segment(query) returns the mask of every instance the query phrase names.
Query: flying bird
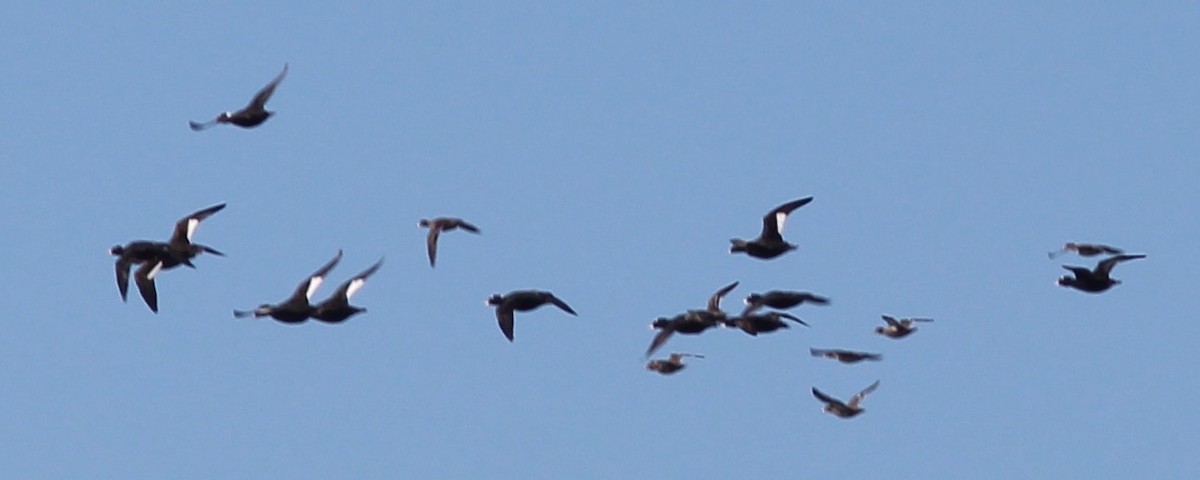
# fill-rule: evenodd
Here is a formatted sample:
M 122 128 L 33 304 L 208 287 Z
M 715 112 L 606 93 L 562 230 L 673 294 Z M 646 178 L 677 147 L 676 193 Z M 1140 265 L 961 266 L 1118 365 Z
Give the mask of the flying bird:
M 783 321 L 783 319 L 788 319 L 805 326 L 809 325 L 797 317 L 781 312 L 769 312 L 764 314 L 758 314 L 744 315 L 730 319 L 725 321 L 726 326 L 739 328 L 746 333 L 752 336 L 756 336 L 760 333 L 767 333 L 775 331 L 782 328 L 790 328 L 789 324 Z
M 1121 282 L 1109 276 L 1115 264 L 1125 261 L 1144 258 L 1147 256 L 1139 254 L 1137 255 L 1119 255 L 1100 261 L 1094 269 L 1090 270 L 1086 268 L 1064 265 L 1063 268 L 1072 271 L 1074 276 L 1063 276 L 1055 282 L 1061 286 L 1074 288 L 1088 293 L 1100 293 Z
M 577 315 L 575 311 L 564 302 L 549 292 L 534 290 L 523 290 L 521 291 L 514 291 L 502 296 L 498 294 L 494 294 L 487 299 L 485 304 L 495 307 L 495 312 L 500 329 L 506 338 L 511 342 L 513 341 L 514 317 L 514 311 L 530 311 L 549 303 L 572 315 Z
M 687 367 L 681 360 L 685 357 L 704 358 L 704 356 L 695 354 L 685 353 L 671 353 L 667 359 L 658 359 L 650 360 L 646 366 L 647 370 L 654 371 L 664 375 L 671 375 Z
M 883 357 L 879 354 L 877 354 L 836 349 L 824 349 L 810 348 L 810 353 L 815 357 L 820 357 L 833 359 L 843 363 L 849 364 L 856 363 L 866 360 L 875 361 L 880 361 Z
M 288 66 L 286 62 L 283 70 L 269 83 L 257 93 L 246 107 L 234 112 L 223 112 L 214 119 L 203 123 L 189 121 L 190 128 L 195 131 L 200 131 L 222 123 L 227 123 L 246 128 L 256 127 L 266 121 L 275 112 L 266 110 L 265 106 L 279 84 L 285 77 L 288 72 Z
M 709 299 L 705 310 L 689 310 L 672 318 L 660 317 L 651 324 L 651 328 L 659 330 L 653 339 L 645 354 L 647 358 L 664 344 L 676 332 L 686 334 L 698 334 L 710 328 L 719 326 L 726 318 L 725 312 L 721 310 L 720 305 L 722 299 L 740 283 L 735 281 L 714 293 Z
M 850 401 L 845 403 L 822 392 L 815 387 L 812 387 L 812 394 L 819 400 L 825 404 L 823 410 L 836 416 L 843 418 L 850 418 L 856 416 L 864 411 L 859 405 L 865 396 L 874 391 L 880 385 L 878 380 L 853 396 Z
M 460 228 L 471 233 L 479 234 L 480 230 L 475 226 L 459 218 L 439 217 L 431 219 L 421 219 L 418 226 L 429 228 L 426 241 L 427 251 L 430 265 L 434 268 L 436 260 L 438 241 L 441 232 L 450 231 Z
M 109 253 L 117 258 L 115 265 L 117 285 L 123 301 L 127 301 L 127 295 L 130 272 L 133 265 L 141 265 L 134 274 L 135 282 L 144 301 L 153 312 L 158 312 L 156 285 L 153 281 L 160 271 L 183 265 L 195 268 L 190 260 L 203 252 L 224 256 L 221 252 L 206 246 L 192 243 L 191 239 L 200 222 L 226 206 L 222 203 L 193 213 L 177 221 L 171 237 L 168 242 L 160 242 L 144 240 L 132 241 L 124 245 L 111 246 Z
M 1059 251 L 1049 252 L 1048 256 L 1052 259 L 1067 252 L 1074 251 L 1080 256 L 1089 257 L 1105 254 L 1111 254 L 1115 255 L 1124 253 L 1123 250 L 1111 246 L 1100 244 L 1095 244 L 1068 242 Z
M 917 330 L 915 326 L 915 322 L 932 322 L 932 319 L 922 318 L 911 318 L 899 319 L 886 315 L 881 315 L 882 319 L 886 322 L 886 326 L 876 327 L 875 332 L 878 334 L 897 339 L 907 336 Z
M 378 270 L 383 262 L 382 257 L 377 263 L 343 283 L 329 298 L 316 305 L 311 317 L 317 320 L 328 323 L 340 323 L 357 314 L 367 310 L 350 304 L 348 300 L 364 286 L 368 278 Z
M 277 305 L 263 304 L 251 311 L 234 310 L 234 315 L 237 319 L 251 316 L 258 318 L 265 316 L 269 316 L 280 322 L 289 324 L 302 323 L 314 314 L 317 309 L 310 302 L 313 295 L 323 282 L 328 273 L 335 267 L 342 257 L 342 251 L 339 249 L 335 257 L 301 282 L 290 297 Z
M 813 201 L 813 196 L 786 203 L 775 208 L 763 217 L 763 227 L 760 236 L 754 240 L 731 239 L 730 253 L 744 252 L 752 257 L 763 259 L 769 259 L 774 258 L 798 247 L 783 240 L 782 234 L 787 217 L 794 210 Z
M 752 313 L 765 306 L 776 309 L 781 310 L 789 309 L 805 303 L 810 303 L 818 305 L 828 305 L 830 299 L 807 292 L 787 291 L 772 290 L 762 294 L 754 293 L 747 296 L 744 300 L 746 307 L 742 314 L 745 315 Z

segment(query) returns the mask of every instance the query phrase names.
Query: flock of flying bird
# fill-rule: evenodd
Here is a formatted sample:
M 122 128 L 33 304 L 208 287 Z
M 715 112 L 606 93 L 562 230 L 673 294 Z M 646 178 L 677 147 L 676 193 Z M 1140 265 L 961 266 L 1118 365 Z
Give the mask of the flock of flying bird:
M 828 305 L 828 298 L 806 292 L 776 290 L 747 296 L 744 311 L 733 317 L 720 308 L 721 299 L 739 284 L 735 282 L 713 293 L 704 310 L 689 310 L 671 317 L 659 317 L 650 326 L 657 331 L 644 355 L 649 358 L 676 333 L 695 335 L 716 327 L 739 329 L 752 336 L 790 327 L 788 321 L 808 326 L 803 320 L 783 311 L 803 304 Z M 170 238 L 166 242 L 139 240 L 112 247 L 109 252 L 116 257 L 116 280 L 122 300 L 127 299 L 130 272 L 135 264 L 134 281 L 146 305 L 157 314 L 158 305 L 155 279 L 159 273 L 182 265 L 195 269 L 192 259 L 203 253 L 224 256 L 217 249 L 191 241 L 199 223 L 226 207 L 223 203 L 194 212 L 178 221 Z M 340 249 L 334 258 L 303 280 L 288 298 L 277 304 L 263 304 L 252 310 L 234 310 L 234 317 L 269 317 L 286 324 L 302 323 L 311 318 L 325 323 L 341 323 L 366 309 L 349 304 L 350 299 L 382 265 L 383 259 L 346 281 L 328 298 L 314 305 L 311 298 L 343 255 Z M 1091 293 L 1101 293 L 1121 282 L 1111 277 L 1111 270 L 1120 262 L 1144 258 L 1143 254 L 1126 254 L 1120 249 L 1106 245 L 1069 242 L 1060 250 L 1049 253 L 1050 259 L 1069 251 L 1085 257 L 1110 255 L 1091 269 L 1064 265 L 1072 274 L 1058 279 L 1056 284 Z M 812 196 L 782 204 L 764 215 L 761 234 L 753 240 L 731 239 L 731 254 L 742 253 L 763 260 L 774 259 L 798 247 L 783 240 L 782 232 L 789 213 L 813 201 Z M 548 303 L 574 316 L 576 311 L 551 292 L 535 290 L 517 290 L 504 295 L 494 294 L 484 302 L 493 307 L 501 333 L 512 342 L 515 312 L 534 310 Z M 265 122 L 274 112 L 266 110 L 266 103 L 289 71 L 286 63 L 283 70 L 254 96 L 250 103 L 240 110 L 222 113 L 208 122 L 188 122 L 192 130 L 200 131 L 219 124 L 230 124 L 244 128 L 253 128 Z M 421 219 L 418 226 L 428 228 L 426 243 L 430 267 L 435 266 L 440 233 L 459 229 L 479 235 L 479 228 L 459 218 Z M 843 418 L 853 417 L 864 411 L 859 405 L 865 396 L 877 389 L 880 381 L 876 381 L 844 402 L 812 387 L 812 394 L 824 404 L 824 411 Z M 916 331 L 916 323 L 933 321 L 926 318 L 895 318 L 883 314 L 885 325 L 875 328 L 875 333 L 899 340 Z M 882 360 L 881 354 L 838 349 L 810 348 L 811 355 L 849 363 Z M 667 359 L 650 359 L 645 368 L 667 376 L 685 368 L 683 357 L 703 358 L 703 354 L 671 353 Z M 759 314 L 765 306 L 775 310 Z

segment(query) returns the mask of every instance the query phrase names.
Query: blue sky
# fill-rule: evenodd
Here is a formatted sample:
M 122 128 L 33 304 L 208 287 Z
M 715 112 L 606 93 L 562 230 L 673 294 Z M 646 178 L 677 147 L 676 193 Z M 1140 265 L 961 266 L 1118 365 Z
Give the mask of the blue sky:
M 1200 413 L 1190 398 L 1200 391 L 1195 257 L 1200 64 L 1196 52 L 1200 7 L 1185 2 L 1144 5 L 1024 2 L 1003 5 L 629 2 L 547 5 L 543 2 L 298 5 L 270 2 L 103 7 L 53 3 L 0 6 L 0 90 L 8 114 L 0 118 L 0 237 L 5 241 L 5 334 L 0 335 L 2 470 L 16 478 L 1044 478 L 1193 478 L 1199 473 Z M 676 376 L 662 377 L 643 369 L 651 319 L 702 306 L 710 293 L 737 279 L 728 308 L 753 291 L 794 288 L 829 296 L 833 304 L 794 311 L 812 325 L 754 338 L 728 330 L 672 339 L 663 350 L 705 354 Z M 202 224 L 195 239 L 227 253 L 159 277 L 160 314 L 116 295 L 109 246 L 135 239 L 165 239 L 180 216 L 221 201 L 229 206 Z M 384 256 L 384 266 L 353 300 L 369 312 L 336 326 L 232 318 L 231 311 L 279 301 L 340 248 L 346 254 L 317 297 Z M 1048 260 L 1045 253 L 1070 240 L 1104 242 L 1149 255 L 1114 270 L 1124 283 L 1099 296 L 1056 287 L 1062 264 L 1093 265 L 1092 259 Z M 768 262 L 728 254 L 728 238 L 756 236 L 767 209 L 810 194 L 816 199 L 791 217 L 784 235 L 800 249 Z M 552 290 L 580 313 L 576 318 L 550 308 L 517 315 L 515 343 L 504 341 L 485 297 L 526 288 Z M 288 62 L 291 72 L 268 105 L 278 115 L 252 131 L 224 126 L 196 134 L 186 124 L 241 107 Z M 483 235 L 444 234 L 436 271 L 427 265 L 419 219 L 435 215 L 460 216 L 480 226 Z M 860 417 L 843 421 L 821 412 L 811 386 L 843 398 L 881 379 Z M 880 351 L 881 363 L 847 366 L 808 356 L 809 346 Z M 898 342 L 872 334 L 881 314 L 935 318 Z

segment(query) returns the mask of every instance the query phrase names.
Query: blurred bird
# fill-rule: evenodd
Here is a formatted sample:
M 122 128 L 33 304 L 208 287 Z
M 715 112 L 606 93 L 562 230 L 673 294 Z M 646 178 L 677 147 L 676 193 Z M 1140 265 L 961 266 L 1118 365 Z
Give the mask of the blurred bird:
M 875 328 L 875 332 L 881 335 L 896 339 L 902 338 L 916 331 L 915 322 L 932 322 L 932 319 L 922 318 L 908 318 L 897 320 L 896 318 L 886 315 L 881 315 L 882 319 L 888 324 L 884 326 Z
M 664 344 L 676 332 L 686 334 L 698 334 L 710 328 L 719 326 L 726 318 L 725 312 L 719 307 L 724 296 L 734 289 L 740 283 L 735 281 L 714 293 L 709 299 L 705 310 L 691 310 L 671 318 L 660 317 L 651 324 L 651 328 L 659 330 L 653 339 L 645 354 L 647 358 Z
M 496 307 L 496 316 L 501 330 L 505 337 L 511 342 L 513 341 L 514 319 L 514 311 L 530 311 L 549 303 L 572 315 L 577 315 L 575 311 L 564 302 L 549 292 L 533 290 L 524 290 L 522 291 L 514 291 L 502 296 L 498 294 L 494 294 L 486 300 L 485 304 Z
M 731 239 L 730 253 L 744 252 L 749 256 L 761 259 L 769 259 L 774 258 L 798 247 L 784 241 L 782 235 L 787 217 L 794 210 L 812 201 L 814 197 L 808 197 L 786 203 L 775 208 L 763 217 L 763 227 L 759 237 L 753 240 Z
M 479 234 L 480 230 L 475 226 L 459 218 L 439 217 L 432 219 L 421 219 L 418 226 L 430 228 L 426 239 L 427 249 L 427 253 L 431 267 L 434 267 L 436 261 L 438 241 L 441 232 L 446 231 L 451 231 L 459 228 L 472 233 Z
M 687 367 L 682 361 L 682 357 L 687 357 L 704 358 L 704 356 L 695 354 L 685 353 L 671 353 L 668 359 L 657 359 L 649 361 L 646 366 L 647 370 L 655 371 L 663 375 L 671 375 Z
M 856 363 L 864 360 L 877 361 L 881 360 L 882 356 L 877 354 L 836 349 L 824 349 L 810 348 L 810 353 L 815 357 L 821 357 L 834 359 L 840 362 L 849 364 Z
M 365 313 L 366 309 L 355 306 L 349 304 L 349 299 L 365 285 L 367 279 L 378 270 L 383 262 L 382 257 L 377 263 L 343 283 L 329 298 L 316 305 L 311 317 L 317 320 L 327 323 L 340 323 L 361 312 Z
M 815 387 L 812 387 L 812 394 L 819 400 L 825 403 L 823 410 L 836 416 L 843 418 L 850 418 L 856 416 L 864 411 L 859 405 L 863 398 L 875 390 L 880 385 L 878 380 L 853 396 L 849 402 L 845 403 L 822 392 Z
M 783 319 L 788 319 L 805 326 L 809 325 L 797 317 L 781 312 L 769 312 L 764 314 L 743 315 L 724 321 L 726 326 L 739 328 L 746 333 L 752 336 L 756 336 L 760 333 L 767 333 L 775 331 L 782 328 L 791 328 Z
M 1061 276 L 1056 283 L 1061 286 L 1074 288 L 1088 293 L 1100 293 L 1121 282 L 1110 277 L 1110 273 L 1115 265 L 1120 262 L 1137 259 L 1145 258 L 1146 255 L 1140 254 L 1136 255 L 1119 255 L 1100 261 L 1094 269 L 1090 270 L 1086 268 L 1063 265 L 1064 269 L 1070 270 L 1074 276 Z
M 1111 254 L 1115 255 L 1124 253 L 1121 249 L 1101 244 L 1094 244 L 1067 242 L 1061 250 L 1047 253 L 1051 259 L 1071 251 L 1076 252 L 1079 256 L 1090 257 L 1102 254 Z
M 310 302 L 313 295 L 323 282 L 328 273 L 335 267 L 342 257 L 342 252 L 340 249 L 335 257 L 301 282 L 290 297 L 276 305 L 263 304 L 251 311 L 234 310 L 234 317 L 243 318 L 251 316 L 255 318 L 269 316 L 280 322 L 292 324 L 302 323 L 315 313 L 316 308 Z
M 747 296 L 744 301 L 746 307 L 742 314 L 745 315 L 752 313 L 765 306 L 781 310 L 789 309 L 805 303 L 812 303 L 818 305 L 825 305 L 829 304 L 829 299 L 806 292 L 788 291 L 782 291 L 774 290 L 762 294 L 754 293 Z
M 288 66 L 286 62 L 283 70 L 269 83 L 257 93 L 246 107 L 234 112 L 223 112 L 214 119 L 203 123 L 189 121 L 190 128 L 195 131 L 200 131 L 222 123 L 227 123 L 246 128 L 256 127 L 266 121 L 274 112 L 266 110 L 265 105 L 272 95 L 279 84 L 285 77 L 288 71 Z

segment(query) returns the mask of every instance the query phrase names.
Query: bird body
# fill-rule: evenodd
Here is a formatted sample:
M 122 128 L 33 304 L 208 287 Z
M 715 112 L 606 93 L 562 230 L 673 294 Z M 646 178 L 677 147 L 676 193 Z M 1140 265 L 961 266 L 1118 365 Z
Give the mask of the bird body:
M 333 259 L 328 262 L 300 283 L 289 298 L 277 304 L 263 304 L 253 310 L 247 311 L 234 310 L 234 316 L 238 318 L 252 317 L 257 318 L 268 316 L 282 323 L 294 324 L 304 322 L 314 314 L 317 308 L 310 303 L 313 295 L 321 285 L 328 274 L 337 264 L 343 255 L 340 249 Z
M 823 410 L 841 418 L 851 418 L 860 414 L 865 410 L 859 406 L 864 397 L 877 389 L 879 385 L 878 380 L 853 396 L 850 401 L 845 403 L 822 392 L 815 387 L 812 387 L 812 394 L 819 400 L 825 403 Z

